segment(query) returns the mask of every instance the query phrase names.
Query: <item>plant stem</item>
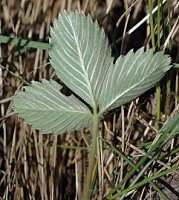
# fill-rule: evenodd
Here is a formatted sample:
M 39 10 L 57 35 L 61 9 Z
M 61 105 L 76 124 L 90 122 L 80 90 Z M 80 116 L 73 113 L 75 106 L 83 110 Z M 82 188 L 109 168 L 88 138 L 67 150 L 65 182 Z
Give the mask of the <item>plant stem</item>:
M 156 88 L 157 103 L 157 115 L 156 117 L 157 121 L 157 125 L 159 121 L 160 121 L 161 117 L 161 90 L 160 83 L 157 83 Z
M 172 81 L 171 77 L 171 73 L 169 72 L 168 71 L 166 78 L 167 78 L 166 83 L 166 98 L 167 100 L 169 96 L 170 97 L 171 97 L 170 92 L 171 94 L 171 79 Z M 171 8 L 171 2 L 167 1 L 168 15 L 167 17 L 169 22 L 168 25 L 168 33 L 170 33 L 172 28 L 171 17 L 171 11 L 172 13 Z M 169 109 L 170 105 L 168 104 L 168 108 L 165 110 L 168 112 L 165 112 L 165 116 L 167 119 L 167 117 L 169 113 Z M 171 50 L 172 44 L 170 43 L 172 42 L 169 42 L 168 47 L 171 52 Z M 166 104 L 166 106 L 168 102 L 167 101 L 166 99 Z M 169 103 L 170 103 L 170 98 L 169 99 Z M 166 39 L 165 37 L 164 39 Z
M 158 50 L 160 50 L 161 44 L 161 33 L 160 35 L 161 29 L 161 0 L 158 0 L 157 2 L 158 6 L 157 15 L 157 46 Z M 159 82 L 156 87 L 157 103 L 157 117 L 156 115 L 157 121 L 157 125 L 161 118 L 161 88 Z M 155 47 L 156 49 L 156 44 Z
M 150 17 L 149 15 L 150 26 L 151 34 L 152 46 L 155 50 L 155 34 L 154 25 L 152 12 L 153 8 L 153 4 L 152 0 L 148 0 L 149 11 Z
M 158 6 L 157 15 L 157 44 L 158 50 L 160 50 L 161 44 L 161 33 L 160 35 L 161 29 L 161 14 L 162 16 L 161 9 L 162 4 L 161 0 L 158 0 L 157 2 Z
M 150 16 L 149 17 L 150 23 L 151 37 L 152 43 L 152 47 L 155 51 L 156 49 L 155 37 L 155 33 L 154 22 L 152 13 L 153 7 L 153 2 L 152 0 L 148 0 L 149 12 Z M 157 17 L 157 29 L 158 27 L 157 36 L 157 41 L 158 49 L 160 49 L 160 45 L 161 41 L 160 42 L 161 35 L 160 37 L 161 21 L 161 0 L 158 0 L 157 2 L 158 6 Z M 158 122 L 159 122 L 161 118 L 161 90 L 160 83 L 158 83 L 156 87 L 157 106 L 157 113 L 156 115 L 157 121 Z M 157 122 L 157 126 L 158 126 L 158 124 Z
M 96 111 L 96 109 L 93 114 L 93 123 L 92 136 L 92 140 L 91 149 L 89 153 L 89 164 L 87 172 L 87 176 L 86 181 L 84 186 L 83 195 L 83 200 L 89 200 L 92 188 L 92 184 L 94 175 L 94 173 L 96 166 L 96 162 L 95 158 L 97 150 L 97 139 L 99 124 L 99 117 Z

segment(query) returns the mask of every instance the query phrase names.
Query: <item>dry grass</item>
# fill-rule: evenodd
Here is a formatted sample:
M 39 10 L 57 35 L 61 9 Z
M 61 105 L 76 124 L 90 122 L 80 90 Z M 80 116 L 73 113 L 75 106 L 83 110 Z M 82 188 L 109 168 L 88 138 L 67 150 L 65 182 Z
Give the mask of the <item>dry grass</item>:
M 68 199 L 81 199 L 82 188 L 86 173 L 87 159 L 87 152 L 86 148 L 89 144 L 89 135 L 84 131 L 68 134 L 58 135 L 42 135 L 37 131 L 30 128 L 23 120 L 18 118 L 13 112 L 11 106 L 12 98 L 16 91 L 20 89 L 22 85 L 21 81 L 10 74 L 8 70 L 13 72 L 27 81 L 55 78 L 53 70 L 48 64 L 48 51 L 30 49 L 21 54 L 18 47 L 11 45 L 1 45 L 0 56 L 2 59 L 2 64 L 7 70 L 0 69 L 0 103 L 1 109 L 0 134 L 0 199 L 41 199 L 45 200 Z M 118 56 L 121 52 L 125 53 L 132 48 L 136 49 L 143 45 L 150 46 L 150 41 L 149 26 L 145 24 L 139 27 L 128 37 L 124 38 L 124 34 L 133 28 L 135 24 L 147 15 L 145 1 L 117 0 L 96 1 L 63 0 L 59 1 L 51 0 L 33 0 L 29 1 L 19 0 L 2 0 L 0 6 L 1 34 L 11 36 L 44 41 L 48 42 L 49 30 L 51 23 L 58 13 L 64 10 L 83 10 L 90 13 L 94 19 L 98 19 L 100 24 L 104 27 L 108 35 L 113 48 L 113 55 Z M 121 149 L 127 155 L 136 160 L 144 154 L 141 148 L 137 147 L 137 144 L 148 142 L 153 140 L 156 136 L 157 123 L 155 119 L 156 113 L 156 106 L 155 91 L 151 90 L 139 99 L 124 107 L 105 121 L 103 135 L 106 141 Z M 126 173 L 127 168 L 125 167 L 123 158 L 116 156 L 107 145 L 102 144 L 100 139 L 99 141 L 98 152 L 100 168 L 99 169 L 99 184 L 103 190 L 96 191 L 93 199 L 101 199 L 104 194 L 109 192 L 119 180 L 123 178 Z M 177 22 L 177 15 L 179 8 L 177 1 L 173 1 L 172 10 L 172 24 L 177 24 L 171 33 L 166 32 L 167 36 L 164 38 L 163 45 L 170 38 L 172 57 L 176 63 L 179 59 L 179 30 Z M 150 187 L 146 186 L 140 190 L 135 192 L 131 195 L 131 199 L 154 199 L 153 191 Z M 147 175 L 157 170 L 178 164 L 178 154 L 174 156 L 168 156 L 164 163 L 162 162 L 158 163 L 157 168 L 151 169 Z M 178 71 L 172 73 L 171 91 L 178 95 L 179 90 Z M 168 116 L 177 106 L 177 102 L 176 98 L 172 98 L 169 104 Z M 175 148 L 179 144 L 177 139 L 170 142 L 164 151 L 170 151 Z M 175 178 L 174 186 L 168 178 L 167 180 L 176 191 L 178 186 L 179 178 L 177 174 L 173 174 L 169 178 Z M 175 194 L 171 192 L 170 197 L 174 200 L 178 198 Z M 165 106 L 162 106 L 162 113 L 167 118 L 165 114 Z M 163 97 L 163 103 L 168 102 Z M 160 122 L 165 123 L 165 119 Z

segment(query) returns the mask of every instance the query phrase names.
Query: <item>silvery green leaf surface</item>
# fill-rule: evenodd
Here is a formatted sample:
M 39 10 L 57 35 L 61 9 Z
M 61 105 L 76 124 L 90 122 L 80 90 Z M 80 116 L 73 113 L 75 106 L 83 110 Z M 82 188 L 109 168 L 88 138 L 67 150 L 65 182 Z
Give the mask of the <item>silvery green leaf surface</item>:
M 51 63 L 61 81 L 77 95 L 67 97 L 60 92 L 61 86 L 54 81 L 33 82 L 31 87 L 26 87 L 25 92 L 18 92 L 14 99 L 13 105 L 16 112 L 30 124 L 35 128 L 40 130 L 45 133 L 61 133 L 68 131 L 77 130 L 84 127 L 90 127 L 92 122 L 92 113 L 86 105 L 82 103 L 79 99 L 74 96 L 78 95 L 85 102 L 90 105 L 97 115 L 102 117 L 108 112 L 134 99 L 156 84 L 170 67 L 170 58 L 162 52 L 153 53 L 151 49 L 146 51 L 142 48 L 135 53 L 131 51 L 125 56 L 120 56 L 114 64 L 110 49 L 103 29 L 100 29 L 97 22 L 93 22 L 90 16 L 86 16 L 83 12 L 68 12 L 64 11 L 54 22 L 51 31 L 51 36 L 50 40 L 51 48 L 49 52 Z
M 84 127 L 91 127 L 91 113 L 89 109 L 75 97 L 73 95 L 69 96 L 66 96 L 60 92 L 61 86 L 57 82 L 53 81 L 42 80 L 42 83 L 38 82 L 33 82 L 31 86 L 25 87 L 25 91 L 20 91 L 15 97 L 13 102 L 13 106 L 15 110 L 27 123 L 31 124 L 33 128 L 41 130 L 44 133 L 55 133 L 59 134 L 68 131 L 76 130 L 80 129 Z
M 87 103 L 93 107 L 95 106 L 100 94 L 100 90 L 110 64 L 114 60 L 111 56 L 111 50 L 108 45 L 108 42 L 105 35 L 104 31 L 98 26 L 97 22 L 93 22 L 90 16 L 86 16 L 83 12 L 68 12 L 64 11 L 53 23 L 53 28 L 51 28 L 51 35 L 50 42 L 52 46 L 51 50 L 49 51 L 50 59 L 52 65 L 55 70 L 58 77 L 75 93 L 79 96 Z
M 156 84 L 164 75 L 166 71 L 170 69 L 170 64 L 171 60 L 168 56 L 163 54 L 163 52 L 158 52 L 154 54 L 151 49 L 144 52 L 144 48 L 140 48 L 137 52 L 130 51 L 126 56 L 120 56 L 117 60 L 115 64 L 111 64 L 103 85 L 100 96 L 99 101 L 99 109 L 101 114 L 103 114 L 132 100 L 137 97 Z

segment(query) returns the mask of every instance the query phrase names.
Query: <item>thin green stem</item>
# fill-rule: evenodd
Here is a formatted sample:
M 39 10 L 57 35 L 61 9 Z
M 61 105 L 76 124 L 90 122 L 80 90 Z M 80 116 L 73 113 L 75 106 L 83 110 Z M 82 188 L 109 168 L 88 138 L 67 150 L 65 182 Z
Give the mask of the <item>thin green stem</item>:
M 157 2 L 158 6 L 157 15 L 157 43 L 158 49 L 160 49 L 161 43 L 160 37 L 161 25 L 161 2 L 162 4 L 161 0 L 158 0 Z
M 152 46 L 155 50 L 155 35 L 154 28 L 153 17 L 152 13 L 153 7 L 152 3 L 153 5 L 152 0 L 148 0 L 149 10 L 149 14 L 150 14 L 149 18 L 150 22 L 151 38 L 152 42 Z
M 152 12 L 153 6 L 153 2 L 152 0 L 148 0 L 149 10 L 150 18 L 149 16 L 150 23 L 151 37 L 152 43 L 152 47 L 155 51 L 156 48 L 155 37 L 155 30 L 154 25 Z M 161 44 L 160 37 L 161 21 L 161 0 L 158 0 L 157 3 L 158 3 L 157 20 L 157 44 L 159 50 Z M 157 114 L 156 116 L 158 122 L 161 118 L 161 88 L 159 82 L 156 87 L 156 91 L 157 105 Z
M 157 122 L 160 120 L 161 116 L 161 88 L 159 82 L 156 86 L 156 90 L 157 102 L 157 114 L 156 119 L 157 117 Z
M 161 43 L 161 33 L 160 35 L 161 27 L 161 0 L 158 0 L 157 2 L 158 6 L 157 15 L 157 45 L 158 50 L 160 49 Z M 156 114 L 157 121 L 160 121 L 161 117 L 161 88 L 159 82 L 156 86 L 157 103 L 157 116 Z M 153 48 L 155 48 L 156 46 L 154 47 L 153 45 Z
M 83 195 L 83 200 L 89 200 L 92 188 L 92 185 L 94 174 L 96 167 L 96 160 L 95 158 L 97 150 L 97 139 L 99 127 L 99 117 L 96 110 L 94 110 L 93 117 L 93 123 L 92 140 L 91 149 L 89 153 L 89 164 L 88 168 L 86 181 L 84 186 Z
M 168 33 L 170 33 L 172 29 L 172 12 L 171 5 L 171 1 L 167 1 L 167 8 L 168 12 L 167 16 L 168 20 Z M 168 47 L 171 51 L 172 46 L 171 42 L 170 41 Z
M 172 80 L 171 75 L 171 74 L 172 73 L 168 72 L 166 78 L 167 78 L 166 83 L 166 96 L 168 97 L 170 95 L 171 89 L 171 78 Z M 170 6 L 171 2 L 169 1 L 167 1 L 168 15 L 167 17 L 169 22 L 168 25 L 168 33 L 170 33 L 172 28 L 171 17 L 171 4 Z M 171 49 L 172 45 L 170 41 L 168 47 L 171 51 Z M 165 117 L 169 116 L 168 115 L 168 113 L 165 113 Z M 167 102 L 166 103 L 167 105 Z

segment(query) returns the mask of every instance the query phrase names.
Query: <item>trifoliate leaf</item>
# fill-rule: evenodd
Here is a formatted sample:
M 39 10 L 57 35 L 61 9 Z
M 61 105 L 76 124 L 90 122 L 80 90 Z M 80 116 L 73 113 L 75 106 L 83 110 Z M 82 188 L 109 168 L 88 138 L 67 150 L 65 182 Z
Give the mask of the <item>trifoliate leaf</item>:
M 60 85 L 53 81 L 50 82 L 43 80 L 42 83 L 34 82 L 31 87 L 26 87 L 26 91 L 18 93 L 14 100 L 14 108 L 19 114 L 24 119 L 35 128 L 39 129 L 46 133 L 52 132 L 57 133 L 79 129 L 83 127 L 90 126 L 93 113 L 97 113 L 97 116 L 102 117 L 108 112 L 134 99 L 156 84 L 170 67 L 170 58 L 162 52 L 154 53 L 151 49 L 144 52 L 143 48 L 139 49 L 135 54 L 132 50 L 125 56 L 120 56 L 114 65 L 109 46 L 103 30 L 99 28 L 97 22 L 93 22 L 90 16 L 86 16 L 83 12 L 67 12 L 65 11 L 55 20 L 51 29 L 51 34 L 50 43 L 52 47 L 49 52 L 51 63 L 55 70 L 57 75 L 64 84 L 70 88 L 76 95 L 67 97 L 59 91 Z M 92 113 L 79 99 L 75 97 L 77 95 L 92 108 Z

